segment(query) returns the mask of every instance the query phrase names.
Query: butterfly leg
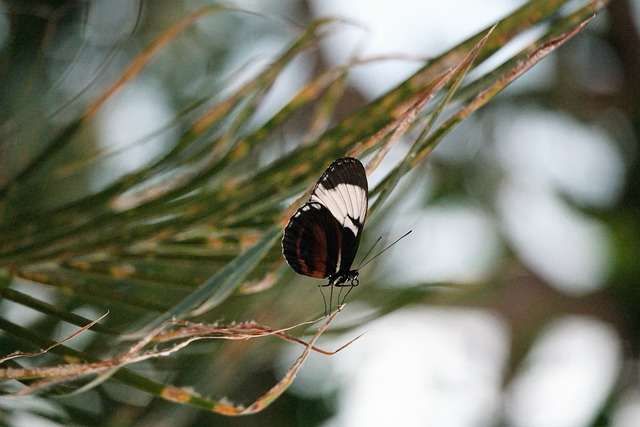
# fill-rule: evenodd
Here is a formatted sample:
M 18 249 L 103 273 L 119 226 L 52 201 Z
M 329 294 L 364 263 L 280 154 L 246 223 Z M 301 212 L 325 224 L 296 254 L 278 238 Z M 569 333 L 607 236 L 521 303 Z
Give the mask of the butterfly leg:
M 324 309 L 324 317 L 327 317 L 327 307 L 326 298 L 323 291 L 322 292 L 322 288 L 328 286 L 326 285 L 318 285 L 318 288 L 321 294 L 323 299 Z
M 318 286 L 323 298 L 324 310 L 324 316 L 327 317 L 331 312 L 332 307 L 333 291 L 333 282 L 331 279 L 328 283 L 319 285 Z M 327 305 L 326 298 L 324 293 L 321 289 L 326 287 L 330 287 L 330 295 L 328 308 Z
M 359 279 L 357 278 L 353 278 L 355 279 L 350 280 L 348 284 L 347 282 L 336 284 L 335 286 L 340 288 L 340 291 L 338 296 L 339 304 L 339 305 L 343 305 L 345 302 L 347 297 L 352 290 L 359 285 Z M 340 295 L 342 291 L 343 288 L 348 288 L 348 289 L 341 301 L 340 299 Z

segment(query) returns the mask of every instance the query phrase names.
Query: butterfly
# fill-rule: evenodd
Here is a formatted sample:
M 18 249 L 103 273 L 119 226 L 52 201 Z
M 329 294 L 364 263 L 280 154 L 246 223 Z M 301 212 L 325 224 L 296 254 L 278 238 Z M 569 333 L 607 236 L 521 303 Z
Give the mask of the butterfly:
M 358 284 L 358 269 L 351 269 L 359 246 L 368 208 L 368 185 L 365 168 L 359 160 L 352 157 L 343 157 L 334 161 L 326 170 L 316 184 L 308 201 L 294 213 L 284 230 L 282 241 L 282 252 L 287 263 L 298 273 L 310 277 L 328 279 L 328 283 L 320 286 L 350 287 L 349 291 Z

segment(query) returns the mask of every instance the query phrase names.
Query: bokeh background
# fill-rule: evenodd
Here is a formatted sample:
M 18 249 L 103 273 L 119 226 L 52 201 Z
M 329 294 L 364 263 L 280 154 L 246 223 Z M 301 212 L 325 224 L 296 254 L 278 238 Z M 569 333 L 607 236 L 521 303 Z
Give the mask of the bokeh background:
M 259 415 L 235 419 L 165 402 L 106 382 L 98 391 L 51 399 L 0 400 L 4 423 L 12 425 L 55 425 L 63 422 L 152 425 L 492 426 L 555 427 L 602 426 L 632 427 L 640 424 L 640 167 L 640 3 L 630 0 L 614 0 L 582 32 L 536 66 L 452 132 L 419 167 L 413 170 L 367 225 L 362 248 L 367 248 L 380 236 L 388 243 L 411 228 L 414 232 L 361 271 L 361 284 L 352 294 L 332 333 L 322 338 L 322 348 L 336 348 L 366 330 L 364 337 L 334 356 L 312 354 L 287 393 Z M 240 75 L 264 64 L 288 43 L 298 27 L 322 16 L 343 16 L 346 22 L 313 51 L 288 66 L 253 120 L 268 117 L 318 72 L 357 56 L 388 58 L 354 68 L 336 116 L 345 116 L 410 77 L 423 63 L 507 15 L 526 2 L 511 0 L 397 1 L 368 0 L 238 1 L 233 4 L 256 14 L 234 13 L 199 22 L 189 36 L 170 45 L 154 66 L 99 112 L 82 142 L 65 155 L 75 161 L 56 178 L 65 191 L 52 193 L 34 179 L 30 198 L 7 204 L 6 218 L 71 200 L 84 192 L 99 190 L 123 174 L 136 170 L 163 151 L 177 135 L 173 123 L 203 90 L 231 91 L 211 83 L 240 70 Z M 37 118 L 62 122 L 78 114 L 164 27 L 208 2 L 107 0 L 86 2 L 0 1 L 0 49 L 13 63 L 3 63 L 0 111 L 5 142 L 0 141 L 0 179 L 6 180 L 40 148 L 31 143 L 49 131 Z M 199 383 L 201 362 L 212 351 L 217 356 L 208 363 L 207 394 L 250 401 L 280 378 L 302 351 L 288 342 L 202 344 L 181 360 L 181 384 Z M 320 312 L 323 304 L 314 280 L 288 273 L 272 289 L 254 296 L 233 297 L 211 315 L 226 322 L 251 318 L 267 324 L 296 323 Z M 293 123 L 272 137 L 260 160 L 267 163 L 298 143 L 303 131 Z M 374 185 L 408 150 L 400 141 L 369 180 Z M 41 79 L 27 74 L 46 52 Z M 111 153 L 99 166 L 82 163 L 97 153 Z M 514 49 L 527 43 L 528 33 L 514 42 Z M 6 304 L 0 306 L 5 316 L 15 315 Z M 34 285 L 29 291 L 46 296 L 46 291 Z M 34 313 L 19 312 L 23 320 Z

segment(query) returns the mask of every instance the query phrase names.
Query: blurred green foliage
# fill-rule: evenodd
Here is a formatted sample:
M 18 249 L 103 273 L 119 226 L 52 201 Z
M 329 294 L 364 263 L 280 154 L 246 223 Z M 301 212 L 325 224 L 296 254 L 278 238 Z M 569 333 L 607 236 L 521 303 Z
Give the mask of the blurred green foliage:
M 0 126 L 0 323 L 2 356 L 17 350 L 34 352 L 46 347 L 109 311 L 109 315 L 88 332 L 34 360 L 10 360 L 2 367 L 50 366 L 68 362 L 105 360 L 131 347 L 130 335 L 173 318 L 228 323 L 252 320 L 274 327 L 286 327 L 315 317 L 323 310 L 314 285 L 302 284 L 282 262 L 278 238 L 296 197 L 311 185 L 332 160 L 349 152 L 369 159 L 398 141 L 393 131 L 399 128 L 412 142 L 403 141 L 409 154 L 395 165 L 371 192 L 376 200 L 365 238 L 372 241 L 389 214 L 402 215 L 387 202 L 411 197 L 406 189 L 433 178 L 432 194 L 417 196 L 425 206 L 449 198 L 466 199 L 492 213 L 500 178 L 494 147 L 488 144 L 455 159 L 429 155 L 429 170 L 424 167 L 425 158 L 452 129 L 457 139 L 490 138 L 502 111 L 533 103 L 556 113 L 565 113 L 583 122 L 602 121 L 601 111 L 613 108 L 630 130 L 607 129 L 628 155 L 624 188 L 616 202 L 598 209 L 568 201 L 609 228 L 613 242 L 612 274 L 603 288 L 585 296 L 564 295 L 535 274 L 503 235 L 505 254 L 487 280 L 469 287 L 424 281 L 411 287 L 377 287 L 375 273 L 349 298 L 373 308 L 367 316 L 330 332 L 345 331 L 411 304 L 480 307 L 500 313 L 512 328 L 510 369 L 504 377 L 507 385 L 546 324 L 565 313 L 587 314 L 613 324 L 628 345 L 627 359 L 638 361 L 640 318 L 640 256 L 638 148 L 640 93 L 637 33 L 625 0 L 610 3 L 607 19 L 624 24 L 582 30 L 559 51 L 549 84 L 495 95 L 566 39 L 605 4 L 600 2 L 531 1 L 500 22 L 491 33 L 488 29 L 433 58 L 399 87 L 370 102 L 350 88 L 347 77 L 359 59 L 336 68 L 325 64 L 318 44 L 347 23 L 336 20 L 313 21 L 302 1 L 291 8 L 289 18 L 267 16 L 214 4 L 196 10 L 191 2 L 6 2 L 2 3 Z M 228 396 L 233 402 L 252 402 L 280 380 L 274 372 L 282 342 L 271 337 L 245 341 L 196 343 L 167 358 L 145 361 L 98 377 L 52 385 L 35 403 L 2 404 L 1 422 L 13 423 L 17 414 L 33 414 L 62 424 L 125 425 L 138 423 L 242 425 L 317 425 L 332 415 L 331 402 L 285 394 L 260 415 L 236 420 L 163 400 L 166 385 L 190 388 L 205 396 Z M 575 81 L 579 74 L 603 66 L 590 50 L 602 44 L 615 57 L 624 83 L 605 94 L 594 86 Z M 480 68 L 520 34 L 540 31 L 530 44 L 490 70 Z M 291 72 L 308 74 L 300 89 L 281 100 L 276 89 Z M 131 102 L 155 113 L 140 121 L 124 122 Z M 622 379 L 595 424 L 605 424 L 620 392 L 627 386 Z M 8 393 L 34 381 L 4 382 Z M 116 116 L 128 128 L 119 133 L 109 127 Z M 481 123 L 458 125 L 473 113 Z

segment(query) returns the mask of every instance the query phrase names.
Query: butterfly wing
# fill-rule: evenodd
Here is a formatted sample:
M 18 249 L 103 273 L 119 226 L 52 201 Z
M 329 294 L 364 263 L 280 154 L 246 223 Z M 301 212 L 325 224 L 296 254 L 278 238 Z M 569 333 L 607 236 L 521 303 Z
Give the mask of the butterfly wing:
M 349 271 L 354 260 L 359 244 L 368 206 L 368 187 L 365 170 L 360 161 L 354 158 L 345 157 L 337 160 L 329 166 L 316 185 L 309 201 L 296 212 L 285 229 L 282 243 L 284 256 L 291 267 L 300 274 L 320 278 L 341 276 Z
M 308 202 L 299 209 L 292 217 L 285 230 L 282 242 L 283 253 L 287 262 L 297 273 L 316 278 L 325 278 L 335 273 L 338 262 L 342 236 L 339 223 L 334 219 L 330 211 L 320 203 Z

